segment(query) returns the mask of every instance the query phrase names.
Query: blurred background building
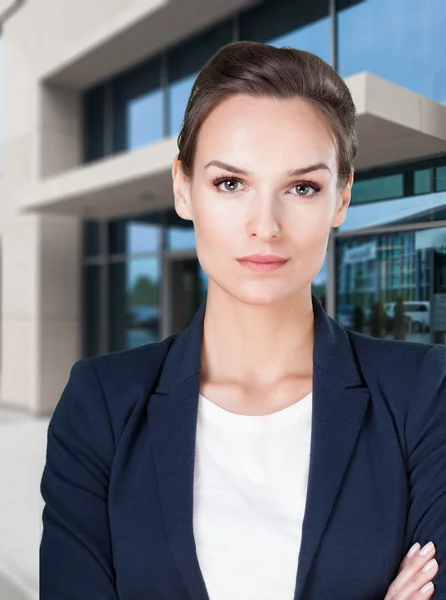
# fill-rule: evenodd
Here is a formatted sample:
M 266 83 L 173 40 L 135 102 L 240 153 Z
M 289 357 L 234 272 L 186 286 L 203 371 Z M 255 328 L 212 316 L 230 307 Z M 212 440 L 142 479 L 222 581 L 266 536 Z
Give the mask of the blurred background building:
M 346 223 L 333 236 L 325 265 L 314 282 L 314 291 L 331 314 L 347 327 L 375 336 L 446 344 L 446 1 L 440 0 L 137 0 L 0 0 L 0 12 L 18 6 L 2 27 L 0 103 L 2 109 L 0 199 L 1 311 L 0 404 L 38 415 L 51 414 L 75 359 L 155 341 L 185 327 L 206 294 L 207 280 L 196 259 L 194 233 L 190 222 L 181 221 L 174 213 L 170 169 L 189 91 L 199 69 L 221 46 L 233 40 L 250 40 L 308 50 L 328 61 L 346 80 L 358 108 L 360 145 L 352 203 Z

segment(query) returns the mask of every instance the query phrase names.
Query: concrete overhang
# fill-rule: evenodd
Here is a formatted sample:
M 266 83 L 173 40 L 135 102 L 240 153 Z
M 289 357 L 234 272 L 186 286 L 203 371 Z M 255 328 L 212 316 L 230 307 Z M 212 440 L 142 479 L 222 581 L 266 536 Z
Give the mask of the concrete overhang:
M 172 203 L 172 187 L 171 164 L 178 150 L 175 138 L 170 138 L 134 151 L 120 154 L 104 160 L 74 169 L 68 172 L 42 181 L 36 185 L 22 190 L 18 202 L 18 208 L 27 212 L 32 211 L 72 215 L 90 219 L 114 217 L 127 214 L 146 212 Z
M 177 151 L 176 138 L 171 138 L 134 151 L 102 160 L 41 181 L 21 191 L 17 201 L 18 208 L 25 211 L 36 211 L 76 215 L 83 218 L 112 218 L 116 216 L 149 211 L 161 206 L 172 205 L 171 163 Z M 359 151 L 355 166 L 357 171 L 385 165 L 425 158 L 446 152 L 446 107 L 371 74 L 363 73 L 346 79 L 357 107 L 359 120 Z
M 77 36 L 75 43 L 66 47 L 61 55 L 53 56 L 50 62 L 42 67 L 38 77 L 40 81 L 76 89 L 83 89 L 108 78 L 159 52 L 168 48 L 180 40 L 194 35 L 259 0 L 225 0 L 225 2 L 210 2 L 206 0 L 134 0 L 130 6 L 102 23 L 100 27 Z
M 356 170 L 362 170 L 420 159 L 446 153 L 446 106 L 438 103 L 370 73 L 362 73 L 345 79 L 357 107 L 358 117 L 359 150 L 355 164 Z

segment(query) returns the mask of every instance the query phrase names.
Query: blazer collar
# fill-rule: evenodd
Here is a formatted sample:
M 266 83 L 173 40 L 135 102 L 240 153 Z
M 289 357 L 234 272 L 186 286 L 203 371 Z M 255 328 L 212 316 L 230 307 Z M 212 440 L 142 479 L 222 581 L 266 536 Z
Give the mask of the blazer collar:
M 326 314 L 318 301 L 313 297 L 315 321 L 315 337 L 313 361 L 313 405 L 309 478 L 299 557 L 294 600 L 302 600 L 305 596 L 304 592 L 317 550 L 325 532 L 363 421 L 369 399 L 369 390 L 363 386 L 357 362 L 346 331 Z M 203 304 L 189 327 L 175 339 L 165 362 L 156 391 L 150 398 L 148 405 L 149 433 L 157 467 L 166 530 L 172 552 L 192 600 L 209 600 L 204 580 L 198 562 L 193 531 L 193 496 L 196 431 L 200 382 L 201 345 L 205 308 Z
M 313 295 L 312 299 L 314 315 L 314 342 L 313 363 L 347 389 L 361 384 L 361 378 L 356 362 L 352 356 L 352 350 L 346 330 L 326 314 L 319 301 Z M 195 315 L 189 327 L 179 334 L 175 340 L 167 356 L 157 387 L 156 393 L 169 394 L 172 389 L 181 384 L 189 378 L 200 373 L 201 363 L 201 349 L 206 303 L 203 303 Z

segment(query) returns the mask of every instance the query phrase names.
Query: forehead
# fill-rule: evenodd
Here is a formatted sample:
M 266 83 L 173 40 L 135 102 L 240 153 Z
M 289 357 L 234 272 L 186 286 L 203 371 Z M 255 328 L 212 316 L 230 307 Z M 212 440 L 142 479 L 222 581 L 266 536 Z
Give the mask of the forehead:
M 232 164 L 255 171 L 258 165 L 284 170 L 323 161 L 334 169 L 336 165 L 336 142 L 330 124 L 317 108 L 302 99 L 280 99 L 239 94 L 223 100 L 205 119 L 198 135 L 196 151 L 196 165 L 211 159 L 226 160 Z

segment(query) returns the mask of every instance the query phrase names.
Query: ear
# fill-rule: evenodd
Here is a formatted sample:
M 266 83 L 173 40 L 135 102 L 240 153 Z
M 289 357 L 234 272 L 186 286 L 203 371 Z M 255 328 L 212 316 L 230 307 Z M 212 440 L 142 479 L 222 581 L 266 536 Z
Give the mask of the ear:
M 190 182 L 185 176 L 182 169 L 181 162 L 177 155 L 174 160 L 172 168 L 173 187 L 175 210 L 180 217 L 186 220 L 192 220 L 192 216 L 190 200 Z
M 337 194 L 337 207 L 332 224 L 332 228 L 336 228 L 341 226 L 344 222 L 346 218 L 346 212 L 351 200 L 351 191 L 353 183 L 354 175 L 353 170 L 349 176 L 346 185 L 343 187 L 338 189 Z

